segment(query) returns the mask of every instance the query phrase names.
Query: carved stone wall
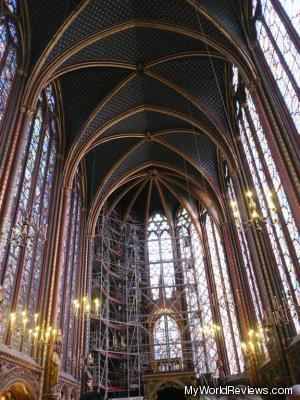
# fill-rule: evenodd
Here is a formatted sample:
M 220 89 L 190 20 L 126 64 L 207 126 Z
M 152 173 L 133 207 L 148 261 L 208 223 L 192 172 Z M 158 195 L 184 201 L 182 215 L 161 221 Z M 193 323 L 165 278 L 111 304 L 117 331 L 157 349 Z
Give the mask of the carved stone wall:
M 4 393 L 10 389 L 13 385 L 20 384 L 24 385 L 24 386 L 28 392 L 30 397 L 34 400 L 38 398 L 40 375 L 41 372 L 38 366 L 30 363 L 23 359 L 17 359 L 13 356 L 6 354 L 0 353 L 0 395 Z

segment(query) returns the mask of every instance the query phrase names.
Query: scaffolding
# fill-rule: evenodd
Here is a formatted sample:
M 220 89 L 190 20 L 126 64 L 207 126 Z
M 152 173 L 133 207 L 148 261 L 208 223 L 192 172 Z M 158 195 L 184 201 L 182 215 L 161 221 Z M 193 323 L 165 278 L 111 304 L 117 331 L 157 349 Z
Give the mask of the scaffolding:
M 199 302 L 191 307 L 188 300 L 193 297 L 188 293 L 197 293 L 196 279 L 189 278 L 193 270 L 194 262 L 192 254 L 180 256 L 173 248 L 172 260 L 157 260 L 158 264 L 172 264 L 173 268 L 174 282 L 160 275 L 156 287 L 151 276 L 151 268 L 155 270 L 155 260 L 150 261 L 147 253 L 151 242 L 145 225 L 132 218 L 125 223 L 120 219 L 117 213 L 113 212 L 108 217 L 102 214 L 99 219 L 94 244 L 94 253 L 92 273 L 92 298 L 99 298 L 99 311 L 91 314 L 89 347 L 94 359 L 93 376 L 94 387 L 105 394 L 105 399 L 138 397 L 143 395 L 142 380 L 146 375 L 191 372 L 205 380 L 206 372 L 217 377 L 218 363 L 215 343 L 217 331 L 212 327 L 203 330 L 205 317 L 203 313 L 207 307 Z M 180 328 L 180 344 L 176 343 L 175 333 L 169 328 L 168 339 L 162 336 L 159 344 L 153 334 L 154 326 L 159 317 L 170 313 Z M 215 365 L 207 365 L 206 351 L 214 351 Z M 179 242 L 180 237 L 172 237 L 172 243 Z

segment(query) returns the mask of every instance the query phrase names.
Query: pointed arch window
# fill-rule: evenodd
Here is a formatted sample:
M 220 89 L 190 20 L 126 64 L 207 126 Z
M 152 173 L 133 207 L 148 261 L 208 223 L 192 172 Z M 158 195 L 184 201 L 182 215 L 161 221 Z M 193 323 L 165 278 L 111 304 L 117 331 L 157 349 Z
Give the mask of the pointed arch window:
M 18 35 L 14 15 L 17 10 L 17 1 L 10 0 L 2 2 L 3 12 L 0 18 L 0 122 L 1 124 L 11 91 L 17 68 L 18 62 Z
M 0 271 L 1 283 L 6 293 L 3 306 L 5 314 L 0 320 L 2 342 L 5 337 L 5 333 L 8 323 L 8 316 L 11 311 L 18 316 L 25 311 L 27 315 L 28 321 L 33 320 L 34 314 L 39 312 L 39 300 L 43 289 L 42 282 L 42 276 L 46 273 L 44 269 L 49 220 L 56 162 L 58 135 L 58 123 L 55 111 L 57 107 L 55 99 L 55 94 L 52 86 L 48 86 L 41 94 L 38 101 L 37 112 L 33 120 L 27 145 L 23 157 L 23 163 L 19 171 L 18 180 L 9 222 L 6 226 L 7 230 L 2 238 L 0 258 Z M 12 342 L 18 347 L 20 340 L 20 331 L 16 329 Z M 31 350 L 29 345 L 27 351 Z
M 154 327 L 154 356 L 155 360 L 162 360 L 181 359 L 182 357 L 181 334 L 177 323 L 173 317 L 168 314 L 164 314 L 156 320 Z
M 172 241 L 170 233 L 170 228 L 166 217 L 160 213 L 154 213 L 148 222 L 147 232 L 148 236 L 147 241 L 150 276 L 150 281 L 152 296 L 153 300 L 158 300 L 160 293 L 160 289 L 165 298 L 171 298 L 175 287 L 174 257 L 173 254 Z
M 192 346 L 195 370 L 198 376 L 207 373 L 211 373 L 216 379 L 219 375 L 218 366 L 218 354 L 214 324 L 210 300 L 210 292 L 208 282 L 208 275 L 205 267 L 203 250 L 198 233 L 188 213 L 184 208 L 179 208 L 176 219 L 176 231 L 179 242 L 179 246 L 181 265 L 185 287 L 185 294 Z
M 300 60 L 299 45 L 300 25 L 300 8 L 298 0 L 259 0 L 254 2 L 255 28 L 256 26 L 257 39 L 264 55 L 265 59 L 276 82 L 280 92 L 294 123 L 300 135 Z
M 220 234 L 216 226 L 211 217 L 207 214 L 206 216 L 205 225 L 208 246 L 213 275 L 213 279 L 215 287 L 218 306 L 219 316 L 221 323 L 227 355 L 230 373 L 231 375 L 241 373 L 244 369 L 244 361 L 242 353 L 240 336 L 234 299 L 232 293 L 229 273 L 223 246 Z
M 276 264 L 279 277 L 282 283 L 282 293 L 284 300 L 288 304 L 291 311 L 291 316 L 297 333 L 300 333 L 299 311 L 300 299 L 300 235 L 282 184 L 282 180 L 278 171 L 253 101 L 250 92 L 239 83 L 239 90 L 245 90 L 246 103 L 241 104 L 239 98 L 236 103 L 238 119 L 242 145 L 251 175 L 253 184 L 262 215 L 265 220 L 265 224 Z M 237 70 L 234 66 L 233 75 L 238 76 Z

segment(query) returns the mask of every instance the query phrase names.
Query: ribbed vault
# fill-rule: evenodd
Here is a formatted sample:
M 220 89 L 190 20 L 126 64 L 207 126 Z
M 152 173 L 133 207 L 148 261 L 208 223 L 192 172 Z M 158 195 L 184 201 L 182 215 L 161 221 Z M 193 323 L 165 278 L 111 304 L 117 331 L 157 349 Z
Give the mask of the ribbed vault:
M 37 95 L 39 88 L 55 79 L 59 82 L 63 104 L 67 161 L 64 176 L 66 186 L 70 186 L 77 166 L 83 159 L 86 165 L 89 203 L 93 213 L 105 199 L 122 207 L 126 216 L 130 209 L 140 209 L 144 215 L 150 212 L 151 204 L 170 204 L 170 210 L 183 199 L 192 195 L 197 197 L 195 189 L 207 193 L 207 199 L 218 198 L 219 189 L 219 152 L 223 153 L 230 165 L 235 165 L 226 109 L 229 65 L 234 62 L 248 75 L 252 73 L 239 16 L 242 6 L 239 1 L 173 0 L 113 0 L 105 1 L 91 0 L 58 2 L 59 13 L 52 2 L 37 8 L 35 0 L 30 0 L 29 10 L 35 36 L 41 38 L 33 44 L 30 77 L 28 85 L 28 102 Z M 53 16 L 46 28 L 43 22 L 48 15 Z M 130 178 L 130 187 L 122 185 Z M 153 170 L 158 174 L 154 179 Z

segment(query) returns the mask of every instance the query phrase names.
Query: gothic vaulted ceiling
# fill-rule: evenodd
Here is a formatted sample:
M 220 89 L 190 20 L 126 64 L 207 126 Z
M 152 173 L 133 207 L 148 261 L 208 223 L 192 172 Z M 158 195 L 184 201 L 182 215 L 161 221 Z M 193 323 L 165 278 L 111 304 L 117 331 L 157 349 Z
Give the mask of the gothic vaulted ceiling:
M 218 150 L 229 156 L 231 143 L 226 113 L 227 76 L 230 62 L 239 64 L 246 70 L 245 56 L 247 52 L 241 22 L 241 3 L 237 0 L 66 0 L 41 1 L 28 0 L 29 12 L 34 37 L 39 39 L 33 42 L 30 66 L 33 77 L 40 76 L 46 83 L 55 80 L 59 82 L 62 97 L 68 166 L 75 169 L 80 160 L 84 159 L 87 169 L 89 203 L 109 198 L 110 207 L 120 203 L 126 216 L 131 209 L 145 209 L 147 214 L 159 204 L 168 204 L 171 209 L 184 198 L 202 192 L 203 198 L 219 191 L 218 164 Z

